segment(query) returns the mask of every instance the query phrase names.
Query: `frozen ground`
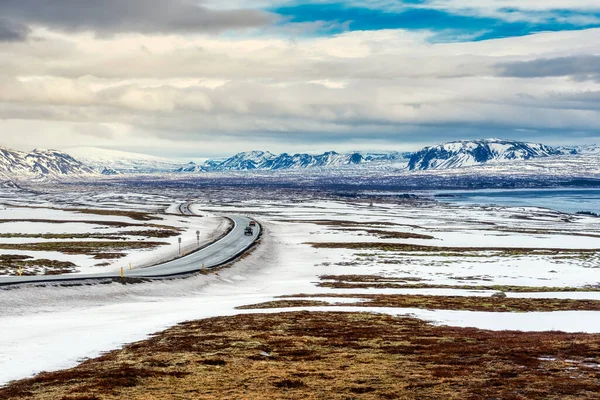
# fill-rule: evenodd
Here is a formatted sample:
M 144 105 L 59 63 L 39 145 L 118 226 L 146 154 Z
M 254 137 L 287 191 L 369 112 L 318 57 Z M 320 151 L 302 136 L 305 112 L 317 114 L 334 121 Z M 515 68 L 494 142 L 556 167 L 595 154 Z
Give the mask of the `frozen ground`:
M 200 246 L 225 232 L 228 224 L 226 220 L 218 216 L 208 213 L 199 214 L 198 218 L 188 218 L 178 215 L 178 205 L 182 203 L 172 200 L 168 205 L 157 202 L 152 196 L 111 194 L 104 193 L 97 196 L 97 202 L 83 205 L 63 202 L 58 199 L 42 202 L 33 206 L 14 205 L 13 199 L 0 199 L 0 245 L 44 244 L 78 242 L 100 243 L 118 240 L 159 242 L 164 244 L 151 249 L 127 249 L 112 251 L 114 253 L 122 253 L 122 257 L 95 257 L 90 254 L 70 254 L 60 251 L 47 251 L 12 249 L 0 249 L 0 254 L 6 254 L 31 257 L 35 260 L 47 260 L 70 262 L 76 265 L 75 273 L 91 273 L 118 270 L 122 267 L 129 268 L 140 268 L 177 257 L 179 252 L 178 239 L 182 238 L 182 252 L 189 252 L 199 247 L 196 231 L 200 231 Z M 71 211 L 68 208 L 137 211 L 152 213 L 149 220 L 140 221 L 127 216 L 113 215 L 101 215 Z M 147 237 L 134 233 L 142 231 L 160 231 L 164 227 L 177 229 L 172 237 Z M 101 235 L 101 237 L 82 238 L 77 236 L 82 234 Z M 137 202 L 144 204 L 146 208 L 132 207 Z M 43 234 L 47 237 L 28 237 L 28 235 Z M 118 199 L 123 199 L 123 204 L 119 205 Z M 114 226 L 114 223 L 122 223 L 122 226 Z M 29 272 L 26 267 L 23 272 Z
M 268 201 L 197 202 L 192 209 L 202 215 L 238 213 L 256 216 L 266 229 L 261 245 L 252 253 L 229 268 L 212 275 L 127 286 L 117 284 L 74 287 L 29 287 L 0 291 L 0 384 L 44 370 L 54 370 L 74 365 L 80 360 L 140 339 L 182 321 L 247 312 L 270 312 L 274 310 L 235 310 L 237 306 L 271 301 L 282 295 L 313 294 L 325 301 L 331 293 L 374 294 L 429 294 L 439 296 L 490 296 L 494 291 L 439 288 L 413 289 L 391 288 L 334 289 L 317 286 L 321 275 L 376 275 L 389 279 L 410 276 L 430 285 L 506 285 L 564 287 L 578 288 L 600 283 L 600 263 L 596 252 L 587 255 L 531 254 L 502 255 L 484 248 L 491 247 L 594 249 L 600 247 L 600 219 L 552 212 L 544 209 L 457 206 L 428 203 L 357 203 L 317 199 L 304 202 Z M 505 313 L 337 306 L 311 309 L 335 311 L 368 311 L 415 316 L 440 324 L 477 327 L 486 329 L 549 330 L 600 332 L 600 312 Z M 382 242 L 472 248 L 465 256 L 346 249 L 315 248 L 306 242 L 322 243 Z M 76 202 L 113 207 L 123 198 L 123 208 L 157 211 L 188 199 L 174 195 L 170 198 L 112 193 L 100 198 L 88 193 L 80 196 Z M 549 292 L 545 293 L 508 293 L 509 297 L 573 298 L 600 300 L 599 292 Z M 431 235 L 434 239 L 381 239 L 373 230 Z M 57 196 L 38 200 L 46 207 L 57 201 Z M 146 209 L 135 204 L 146 200 Z M 338 221 L 337 225 L 322 221 Z

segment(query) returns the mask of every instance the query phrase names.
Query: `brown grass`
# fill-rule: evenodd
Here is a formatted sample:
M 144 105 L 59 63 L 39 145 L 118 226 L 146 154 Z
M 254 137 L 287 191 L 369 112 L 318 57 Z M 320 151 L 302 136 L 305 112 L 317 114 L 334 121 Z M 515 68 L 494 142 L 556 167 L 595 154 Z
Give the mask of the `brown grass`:
M 346 275 L 321 275 L 319 278 L 323 280 L 333 280 L 343 282 L 350 282 L 373 283 L 388 283 L 393 282 L 402 283 L 423 281 L 424 279 L 416 277 L 409 276 L 405 277 L 387 277 L 376 275 L 366 275 L 348 274 Z
M 0 223 L 26 222 L 31 223 L 63 224 L 68 224 L 73 223 L 105 226 L 121 228 L 130 227 L 139 227 L 163 229 L 178 231 L 182 231 L 180 229 L 172 226 L 158 224 L 148 223 L 143 224 L 118 221 L 83 220 L 66 220 L 44 219 L 0 219 Z
M 501 298 L 466 296 L 399 295 L 345 294 L 321 294 L 317 295 L 299 294 L 282 296 L 280 297 L 285 300 L 274 301 L 238 307 L 238 309 L 266 309 L 304 307 L 325 306 L 386 307 L 476 311 L 497 312 L 540 312 L 563 311 L 600 311 L 600 301 L 594 300 L 552 299 L 522 298 Z M 323 301 L 311 301 L 313 297 L 321 298 L 325 297 L 333 299 L 344 298 L 357 299 L 356 303 L 330 303 Z M 301 300 L 293 300 L 288 298 L 304 298 Z M 363 299 L 368 301 L 358 301 Z
M 568 230 L 561 230 L 539 229 L 512 228 L 511 228 L 495 228 L 491 229 L 484 229 L 489 231 L 507 233 L 521 233 L 535 235 L 558 235 L 583 237 L 587 237 L 600 238 L 600 234 L 589 233 L 585 232 L 575 232 Z
M 374 229 L 359 229 L 345 228 L 341 228 L 336 231 L 357 232 L 366 232 L 367 234 L 375 236 L 381 239 L 423 239 L 427 240 L 434 239 L 433 236 L 414 233 L 408 232 L 404 232 L 390 231 Z
M 79 208 L 69 208 L 49 207 L 25 205 L 8 204 L 2 203 L 6 206 L 14 208 L 46 209 L 53 210 L 72 212 L 87 214 L 109 216 L 121 216 L 140 221 L 161 220 L 164 219 L 158 215 L 147 212 L 128 210 L 101 209 Z
M 79 213 L 88 214 L 107 216 L 117 216 L 126 217 L 134 220 L 141 221 L 161 220 L 164 218 L 145 212 L 122 210 L 96 209 L 65 209 L 65 211 L 70 211 Z
M 128 237 L 132 236 L 137 237 L 167 238 L 171 237 L 178 236 L 179 232 L 172 230 L 162 229 L 158 230 L 152 229 L 147 230 L 127 231 L 108 233 L 81 233 L 77 234 L 73 233 L 64 233 L 60 234 L 56 233 L 36 233 L 32 234 L 16 233 L 0 233 L 0 238 L 14 238 L 37 239 L 42 239 L 46 240 L 55 239 L 103 239 L 124 240 Z
M 382 221 L 364 221 L 358 222 L 359 221 L 338 220 L 278 220 L 279 222 L 298 223 L 309 223 L 319 225 L 331 226 L 344 227 L 353 227 L 376 226 L 402 226 L 417 227 L 412 225 L 403 225 L 395 223 Z
M 0 244 L 0 249 L 9 250 L 38 251 L 54 251 L 72 255 L 83 254 L 94 256 L 100 255 L 100 256 L 120 250 L 150 249 L 169 244 L 164 242 L 130 241 L 70 241 L 68 242 L 43 242 L 37 243 L 5 244 Z
M 447 289 L 470 290 L 487 290 L 519 293 L 542 292 L 596 292 L 600 291 L 600 286 L 566 287 L 530 286 L 502 285 L 452 285 L 417 283 L 408 283 L 411 282 L 417 282 L 423 279 L 412 277 L 407 277 L 391 278 L 368 275 L 323 275 L 319 277 L 326 282 L 319 282 L 316 286 L 338 289 L 363 289 L 367 288 L 386 289 Z
M 365 250 L 374 250 L 404 252 L 441 253 L 441 255 L 460 255 L 467 253 L 495 252 L 505 256 L 526 255 L 536 254 L 545 255 L 572 254 L 592 254 L 599 253 L 600 249 L 577 249 L 555 248 L 520 248 L 498 247 L 481 248 L 477 247 L 456 247 L 430 246 L 400 243 L 364 242 L 366 243 L 354 242 L 310 242 L 305 244 L 318 248 Z
M 0 274 L 15 276 L 17 275 L 20 267 L 23 275 L 36 275 L 40 274 L 45 270 L 46 275 L 57 275 L 61 274 L 72 273 L 76 271 L 76 265 L 71 262 L 43 259 L 32 259 L 34 258 L 29 256 L 4 254 L 0 256 Z
M 243 310 L 269 309 L 284 308 L 314 307 L 328 306 L 337 304 L 332 304 L 328 302 L 323 301 L 309 300 L 279 300 L 273 301 L 236 307 L 236 309 Z M 298 296 L 292 296 L 295 297 L 312 297 L 307 295 L 300 295 Z
M 600 335 L 572 334 L 553 332 L 536 333 L 494 332 L 472 329 L 431 326 L 421 320 L 363 313 L 320 313 L 297 312 L 277 314 L 254 314 L 215 318 L 182 324 L 144 341 L 130 345 L 69 370 L 42 374 L 34 378 L 16 382 L 0 390 L 0 398 L 5 399 L 182 399 L 196 398 L 207 399 L 420 399 L 597 399 L 600 391 L 600 371 L 597 367 L 599 361 Z

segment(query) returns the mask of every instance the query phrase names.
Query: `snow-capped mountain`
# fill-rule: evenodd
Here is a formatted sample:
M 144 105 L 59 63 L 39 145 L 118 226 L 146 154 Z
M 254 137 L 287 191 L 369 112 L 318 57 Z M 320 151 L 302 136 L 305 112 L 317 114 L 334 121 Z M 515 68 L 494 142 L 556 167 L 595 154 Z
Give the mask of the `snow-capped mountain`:
M 180 169 L 180 172 L 221 171 L 281 170 L 311 168 L 319 167 L 324 168 L 345 166 L 350 165 L 357 165 L 367 163 L 389 161 L 387 162 L 400 161 L 408 157 L 405 153 L 392 152 L 386 153 L 371 153 L 355 152 L 343 154 L 332 151 L 318 155 L 302 154 L 296 154 L 292 155 L 285 153 L 277 155 L 267 151 L 253 151 L 239 153 L 232 157 L 222 160 L 210 160 L 201 166 L 191 164 L 185 168 Z
M 600 145 L 595 144 L 593 145 L 571 146 L 566 147 L 562 146 L 555 148 L 563 154 L 578 155 L 576 154 L 583 155 L 600 155 Z
M 576 147 L 578 154 L 587 154 L 600 155 L 600 145 L 596 144 L 592 145 L 588 145 L 580 146 Z
M 542 144 L 496 139 L 450 142 L 425 148 L 411 156 L 408 167 L 411 170 L 443 170 L 484 164 L 490 162 L 500 162 L 520 160 L 527 160 L 532 158 L 553 156 L 565 154 L 559 150 Z
M 29 153 L 0 148 L 0 172 L 5 176 L 48 175 L 88 175 L 95 174 L 93 170 L 66 153 L 54 150 L 36 149 Z
M 262 166 L 277 157 L 273 153 L 261 151 L 251 151 L 249 152 L 245 152 L 239 153 L 234 156 L 229 158 L 218 164 L 214 168 L 214 170 L 224 171 L 231 170 L 244 171 L 258 169 L 264 169 Z
M 465 167 L 480 167 L 490 171 L 496 168 L 519 170 L 526 167 L 521 161 L 547 160 L 543 167 L 567 165 L 578 165 L 579 171 L 586 165 L 600 163 L 600 146 L 596 145 L 553 147 L 541 144 L 499 139 L 478 140 L 450 142 L 425 148 L 415 153 L 385 152 L 359 152 L 339 153 L 331 151 L 316 155 L 302 153 L 293 155 L 288 153 L 276 154 L 266 151 L 243 152 L 228 158 L 214 159 L 199 163 L 157 157 L 143 154 L 93 148 L 75 148 L 66 153 L 54 150 L 37 149 L 29 153 L 0 148 L 0 179 L 9 181 L 14 178 L 56 175 L 92 175 L 101 174 L 107 176 L 127 174 L 156 174 L 255 171 L 296 171 L 300 173 L 311 168 L 314 173 L 345 173 L 351 169 L 370 173 L 430 170 L 442 173 L 458 173 Z M 538 165 L 527 164 L 530 168 Z
M 54 150 L 36 149 L 25 156 L 26 161 L 30 164 L 34 173 L 45 175 L 51 174 L 60 175 L 78 175 L 93 174 L 94 172 L 91 168 L 85 165 L 68 154 Z
M 79 147 L 66 150 L 72 155 L 97 171 L 105 175 L 110 175 L 138 173 L 162 173 L 173 172 L 182 166 L 186 162 L 182 161 L 136 153 L 120 151 L 91 147 Z
M 11 174 L 17 172 L 26 172 L 31 170 L 31 165 L 27 162 L 26 158 L 27 154 L 22 152 L 12 150 L 0 147 L 0 172 L 7 174 Z
M 199 165 L 193 162 L 190 162 L 184 166 L 181 167 L 176 169 L 175 172 L 180 173 L 189 173 L 206 172 L 208 171 L 206 167 L 203 165 Z

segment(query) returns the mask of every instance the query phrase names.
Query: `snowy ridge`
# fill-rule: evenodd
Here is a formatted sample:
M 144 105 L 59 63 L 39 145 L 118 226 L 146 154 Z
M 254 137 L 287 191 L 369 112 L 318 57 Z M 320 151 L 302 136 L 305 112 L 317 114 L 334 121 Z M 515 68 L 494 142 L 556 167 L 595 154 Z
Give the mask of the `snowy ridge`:
M 484 164 L 490 162 L 502 162 L 520 160 L 526 160 L 539 157 L 547 157 L 566 154 L 562 151 L 542 144 L 496 139 L 484 139 L 486 140 L 463 141 L 450 142 L 431 147 L 427 147 L 411 156 L 409 163 L 409 170 L 444 170 Z
M 378 153 L 353 152 L 344 154 L 331 151 L 318 155 L 314 155 L 302 153 L 293 155 L 286 153 L 277 155 L 267 151 L 252 151 L 239 153 L 232 157 L 222 160 L 210 160 L 201 166 L 195 165 L 190 165 L 186 168 L 180 169 L 179 172 L 221 171 L 282 170 L 288 170 L 321 167 L 322 168 L 332 168 L 350 165 L 357 165 L 375 162 L 389 162 L 400 161 L 407 158 L 407 154 L 398 152 Z
M 0 175 L 7 177 L 23 176 L 70 175 L 93 175 L 94 171 L 68 154 L 55 150 L 36 149 L 29 153 L 0 148 Z
M 495 169 L 516 173 L 534 166 L 529 164 L 525 165 L 522 161 L 547 160 L 542 169 L 549 175 L 559 175 L 567 173 L 582 176 L 583 171 L 596 171 L 595 167 L 600 161 L 600 145 L 593 145 L 553 147 L 542 144 L 496 139 L 449 142 L 425 148 L 415 153 L 385 152 L 360 152 L 339 153 L 331 151 L 316 155 L 301 153 L 292 155 L 288 153 L 276 154 L 266 151 L 242 152 L 228 158 L 209 160 L 200 164 L 142 154 L 89 147 L 72 148 L 66 153 L 58 151 L 37 149 L 29 153 L 0 148 L 0 179 L 10 180 L 16 177 L 36 177 L 52 175 L 94 175 L 116 176 L 124 174 L 161 174 L 250 172 L 278 171 L 284 173 L 302 172 L 309 169 L 318 174 L 343 173 L 350 170 L 370 174 L 385 171 L 447 171 L 451 174 L 466 170 L 482 169 L 481 174 L 490 173 Z
M 7 176 L 13 174 L 13 173 L 28 172 L 31 170 L 31 165 L 27 162 L 26 158 L 27 154 L 22 152 L 11 150 L 4 148 L 0 148 L 0 173 Z
M 600 145 L 596 144 L 591 145 L 587 145 L 577 146 L 564 147 L 562 146 L 555 149 L 559 150 L 562 154 L 569 155 L 600 155 Z
M 172 172 L 181 167 L 184 162 L 182 161 L 136 153 L 120 151 L 91 147 L 79 147 L 66 150 L 72 155 L 96 171 L 105 175 L 116 175 L 124 173 L 165 173 Z

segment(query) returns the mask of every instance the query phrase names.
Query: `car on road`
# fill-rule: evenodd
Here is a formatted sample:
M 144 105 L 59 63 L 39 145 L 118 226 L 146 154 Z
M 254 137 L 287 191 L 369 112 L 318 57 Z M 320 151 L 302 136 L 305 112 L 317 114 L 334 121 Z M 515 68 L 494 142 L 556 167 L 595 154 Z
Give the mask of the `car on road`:
M 252 227 L 256 226 L 256 222 L 252 220 L 249 222 L 249 226 Z
M 245 230 L 244 234 L 248 236 L 249 235 L 253 235 L 253 228 L 250 226 L 249 226 L 245 228 Z

